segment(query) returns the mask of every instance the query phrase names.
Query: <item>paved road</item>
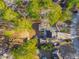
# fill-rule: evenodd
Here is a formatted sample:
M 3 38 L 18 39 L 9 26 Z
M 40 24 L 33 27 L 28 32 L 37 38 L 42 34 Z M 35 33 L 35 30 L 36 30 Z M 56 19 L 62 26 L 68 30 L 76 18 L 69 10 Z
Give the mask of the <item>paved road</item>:
M 75 48 L 76 52 L 76 53 L 79 57 L 79 12 L 73 16 L 71 28 L 71 33 L 73 38 L 72 41 L 73 47 Z

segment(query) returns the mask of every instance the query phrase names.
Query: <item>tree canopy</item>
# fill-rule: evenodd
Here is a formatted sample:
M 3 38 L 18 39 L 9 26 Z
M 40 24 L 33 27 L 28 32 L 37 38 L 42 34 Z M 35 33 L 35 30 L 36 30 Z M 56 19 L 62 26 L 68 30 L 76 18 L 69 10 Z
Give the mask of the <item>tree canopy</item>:
M 36 49 L 37 39 L 33 39 L 31 40 L 30 40 L 25 43 L 21 46 L 16 49 L 13 49 L 12 53 L 14 54 L 15 58 L 16 59 L 27 59 L 25 58 L 30 59 L 37 59 L 36 56 L 36 51 L 37 47 Z
M 44 17 L 48 18 L 51 25 L 53 25 L 58 21 L 61 16 L 62 11 L 60 6 L 59 5 L 52 2 L 52 0 L 40 0 L 40 4 L 41 10 L 44 9 L 44 11 L 43 12 L 48 9 L 50 10 L 46 13 L 46 17 L 45 15 Z
M 32 28 L 32 24 L 29 20 L 22 18 L 20 19 L 18 19 L 13 21 L 13 26 L 12 24 L 13 28 L 9 30 L 10 29 L 5 29 L 4 34 L 9 37 L 13 35 L 12 34 L 15 32 L 28 30 L 26 31 L 30 30 L 28 31 L 34 30 Z M 21 33 L 20 32 L 20 34 L 21 34 Z
M 51 10 L 48 15 L 49 20 L 51 25 L 54 25 L 59 19 L 60 21 L 61 14 L 62 16 L 62 11 L 60 6 L 55 4 L 54 4 L 51 9 Z
M 64 21 L 69 20 L 71 20 L 72 16 L 72 13 L 68 10 L 66 10 L 62 12 L 62 17 L 61 15 L 60 20 L 64 22 Z
M 79 0 L 68 0 L 67 5 L 67 9 L 71 9 L 75 4 L 79 3 Z
M 26 12 L 27 12 L 29 17 L 36 19 L 39 19 L 40 8 L 38 2 L 40 1 L 36 0 L 30 0 L 30 1 L 27 8 L 26 7 Z
M 20 16 L 19 15 L 18 13 L 13 11 L 12 9 L 8 8 L 7 8 L 5 12 L 4 10 L 3 18 L 4 20 L 9 21 L 16 19 Z
M 0 10 L 4 10 L 6 7 L 5 3 L 1 0 L 0 1 Z

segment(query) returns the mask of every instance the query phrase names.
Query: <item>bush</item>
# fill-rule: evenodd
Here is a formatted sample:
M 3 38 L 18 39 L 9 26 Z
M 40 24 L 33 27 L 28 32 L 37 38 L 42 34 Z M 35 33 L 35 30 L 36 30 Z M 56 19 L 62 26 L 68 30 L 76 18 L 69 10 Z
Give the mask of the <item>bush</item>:
M 54 48 L 53 44 L 47 43 L 49 44 L 43 44 L 41 45 L 41 49 L 47 51 L 52 51 Z

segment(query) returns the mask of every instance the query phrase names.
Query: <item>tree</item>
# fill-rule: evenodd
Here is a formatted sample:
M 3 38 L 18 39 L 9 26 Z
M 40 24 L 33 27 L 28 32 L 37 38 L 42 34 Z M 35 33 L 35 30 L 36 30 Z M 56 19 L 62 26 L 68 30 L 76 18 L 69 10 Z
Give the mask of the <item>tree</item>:
M 67 9 L 71 9 L 75 4 L 79 3 L 79 0 L 68 0 L 67 5 Z
M 27 9 L 26 7 L 26 12 L 27 12 L 29 17 L 32 18 L 36 19 L 35 20 L 39 19 L 40 8 L 39 7 L 38 0 L 31 0 L 29 3 Z
M 4 13 L 3 15 L 3 19 L 7 21 L 10 21 L 18 18 L 19 16 L 19 14 L 18 13 L 13 11 L 12 9 L 8 8 L 7 8 Z
M 32 24 L 29 20 L 22 18 L 23 19 L 18 19 L 14 21 L 12 26 L 14 27 L 12 29 L 8 27 L 8 28 L 4 30 L 4 35 L 8 37 L 10 39 L 8 40 L 12 42 L 9 42 L 14 44 L 11 44 L 11 47 L 16 44 L 22 44 L 24 39 L 28 38 L 26 39 L 30 40 L 33 36 L 35 36 L 36 33 L 35 32 L 33 28 L 32 29 Z
M 77 3 L 77 7 L 79 10 L 79 3 Z
M 71 20 L 72 16 L 72 13 L 68 10 L 66 10 L 62 12 L 62 17 L 61 15 L 60 19 L 62 22 L 69 20 Z
M 16 4 L 18 5 L 22 4 L 22 2 L 21 4 L 22 0 L 16 0 Z
M 49 20 L 51 25 L 54 25 L 59 19 L 60 21 L 60 18 L 62 14 L 61 11 L 62 13 L 61 8 L 59 5 L 56 5 L 54 4 L 51 9 L 51 11 L 48 15 Z
M 62 13 L 61 7 L 57 4 L 53 3 L 52 0 L 40 0 L 40 4 L 41 10 L 44 9 L 44 11 L 43 12 L 48 9 L 50 10 L 46 13 L 46 17 L 45 15 L 44 17 L 48 18 L 51 25 L 53 25 L 58 21 L 61 16 L 61 11 Z
M 36 56 L 36 51 L 37 47 L 36 49 L 37 39 L 33 39 L 31 40 L 30 40 L 26 42 L 21 46 L 16 49 L 13 49 L 12 52 L 15 58 L 16 59 L 27 59 L 25 58 L 30 59 L 37 59 Z
M 0 17 L 2 17 L 4 12 L 7 8 L 4 2 L 2 1 L 4 0 L 0 0 Z
M 26 29 L 31 30 L 32 29 L 32 25 L 31 21 L 28 20 L 30 19 L 21 18 L 20 19 L 16 19 L 13 23 L 14 23 L 15 29 Z
M 29 19 L 30 17 L 32 21 L 33 19 L 36 20 L 40 19 L 41 16 L 40 15 L 42 9 L 46 9 L 45 10 L 49 9 L 50 11 L 46 14 L 48 15 L 44 17 L 48 18 L 51 25 L 55 24 L 59 19 L 61 15 L 62 9 L 61 11 L 61 7 L 57 4 L 53 3 L 52 0 L 31 0 L 30 2 L 29 0 L 28 6 L 26 8 L 26 14 L 27 12 Z M 20 4 L 21 1 L 18 0 Z M 7 18 L 7 17 L 6 16 L 6 18 Z
M 3 0 L 0 0 L 0 10 L 4 10 L 6 7 L 5 2 L 4 4 Z

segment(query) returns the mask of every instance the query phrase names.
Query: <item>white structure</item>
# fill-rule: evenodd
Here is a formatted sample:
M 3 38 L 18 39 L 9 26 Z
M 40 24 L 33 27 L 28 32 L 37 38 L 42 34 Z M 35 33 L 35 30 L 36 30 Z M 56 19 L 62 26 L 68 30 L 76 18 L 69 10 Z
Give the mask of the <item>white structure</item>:
M 57 33 L 57 38 L 60 39 L 71 39 L 71 34 L 64 33 L 60 32 Z

